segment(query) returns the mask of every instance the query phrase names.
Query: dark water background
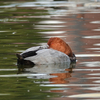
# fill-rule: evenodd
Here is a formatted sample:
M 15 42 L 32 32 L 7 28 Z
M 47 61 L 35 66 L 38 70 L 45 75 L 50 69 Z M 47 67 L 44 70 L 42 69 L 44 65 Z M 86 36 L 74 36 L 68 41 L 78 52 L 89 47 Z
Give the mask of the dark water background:
M 55 100 L 100 100 L 100 4 L 99 0 L 70 0 L 58 1 L 48 0 L 44 1 L 40 0 L 15 0 L 17 1 L 9 0 L 0 0 L 0 100 L 46 100 L 50 99 Z M 34 46 L 42 45 L 46 43 L 50 37 L 60 37 L 66 41 L 71 47 L 77 58 L 77 63 L 73 65 L 75 67 L 71 69 L 67 69 L 66 65 L 58 65 L 52 66 L 54 65 L 42 66 L 36 66 L 32 69 L 27 69 L 32 72 L 28 73 L 17 74 L 18 71 L 16 63 L 17 58 L 14 54 L 19 53 L 28 48 Z

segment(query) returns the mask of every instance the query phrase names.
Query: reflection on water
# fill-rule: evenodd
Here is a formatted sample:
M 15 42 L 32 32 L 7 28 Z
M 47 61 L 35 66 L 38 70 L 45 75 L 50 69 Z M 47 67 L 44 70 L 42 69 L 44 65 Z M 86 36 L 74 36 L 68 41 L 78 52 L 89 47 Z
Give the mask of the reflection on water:
M 0 47 L 1 45 L 0 52 L 0 100 L 4 100 L 7 98 L 10 100 L 32 100 L 46 100 L 50 99 L 59 100 L 67 100 L 65 99 L 72 100 L 100 100 L 100 67 L 100 53 L 99 55 L 100 49 L 100 0 L 81 0 L 81 2 L 78 0 L 66 0 L 61 1 L 55 0 L 46 0 L 45 2 L 41 0 L 31 1 L 26 2 L 22 0 L 10 2 L 7 0 L 4 1 L 0 2 Z M 17 58 L 16 58 L 15 54 L 24 50 L 30 47 L 45 44 L 50 37 L 60 37 L 66 41 L 71 47 L 73 51 L 76 55 L 77 59 L 76 68 L 74 63 L 72 64 L 70 69 L 67 65 L 49 65 L 35 66 L 32 68 L 26 68 L 24 73 L 17 74 L 18 71 L 16 63 Z

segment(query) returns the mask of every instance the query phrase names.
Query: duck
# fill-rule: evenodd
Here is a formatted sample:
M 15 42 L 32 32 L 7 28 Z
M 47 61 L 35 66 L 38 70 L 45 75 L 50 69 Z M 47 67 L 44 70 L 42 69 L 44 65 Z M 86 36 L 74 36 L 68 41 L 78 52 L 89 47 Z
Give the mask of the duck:
M 50 38 L 46 44 L 46 45 L 31 47 L 22 52 L 23 53 L 18 54 L 18 53 L 16 54 L 17 58 L 17 64 L 20 65 L 18 64 L 23 65 L 23 64 L 26 65 L 31 65 L 29 64 L 34 65 L 42 65 L 51 64 L 66 63 L 70 64 L 71 63 L 76 61 L 76 59 L 75 55 L 72 51 L 70 47 L 65 41 L 60 38 L 56 37 L 51 37 L 53 38 Z

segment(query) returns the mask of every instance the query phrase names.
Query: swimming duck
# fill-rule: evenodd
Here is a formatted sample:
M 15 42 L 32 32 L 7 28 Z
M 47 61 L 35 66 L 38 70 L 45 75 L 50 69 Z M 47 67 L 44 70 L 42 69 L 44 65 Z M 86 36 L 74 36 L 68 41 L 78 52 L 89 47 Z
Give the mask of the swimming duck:
M 71 49 L 67 43 L 61 39 L 57 37 L 52 37 L 54 38 L 50 38 L 47 43 L 46 45 L 33 47 L 27 49 L 23 52 L 20 54 L 16 54 L 17 58 L 18 58 L 17 63 L 18 64 L 24 65 L 27 64 L 25 65 L 30 64 L 36 65 L 47 64 L 51 64 L 66 63 L 70 63 L 77 60 L 76 59 L 76 58 L 74 54 L 73 54 Z

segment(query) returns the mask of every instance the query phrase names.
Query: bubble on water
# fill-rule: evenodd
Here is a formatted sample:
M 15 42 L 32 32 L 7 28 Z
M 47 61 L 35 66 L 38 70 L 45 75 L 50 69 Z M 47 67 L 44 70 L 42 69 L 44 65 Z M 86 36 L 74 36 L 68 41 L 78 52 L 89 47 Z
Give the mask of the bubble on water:
M 11 34 L 16 34 L 16 32 L 14 32 Z
M 47 95 L 47 97 L 50 97 L 50 95 Z
M 18 47 L 18 45 L 15 45 L 15 47 Z
M 39 90 L 42 91 L 42 89 Z
M 3 59 L 7 59 L 7 57 L 3 57 Z
M 30 90 L 27 90 L 27 92 L 30 92 Z

